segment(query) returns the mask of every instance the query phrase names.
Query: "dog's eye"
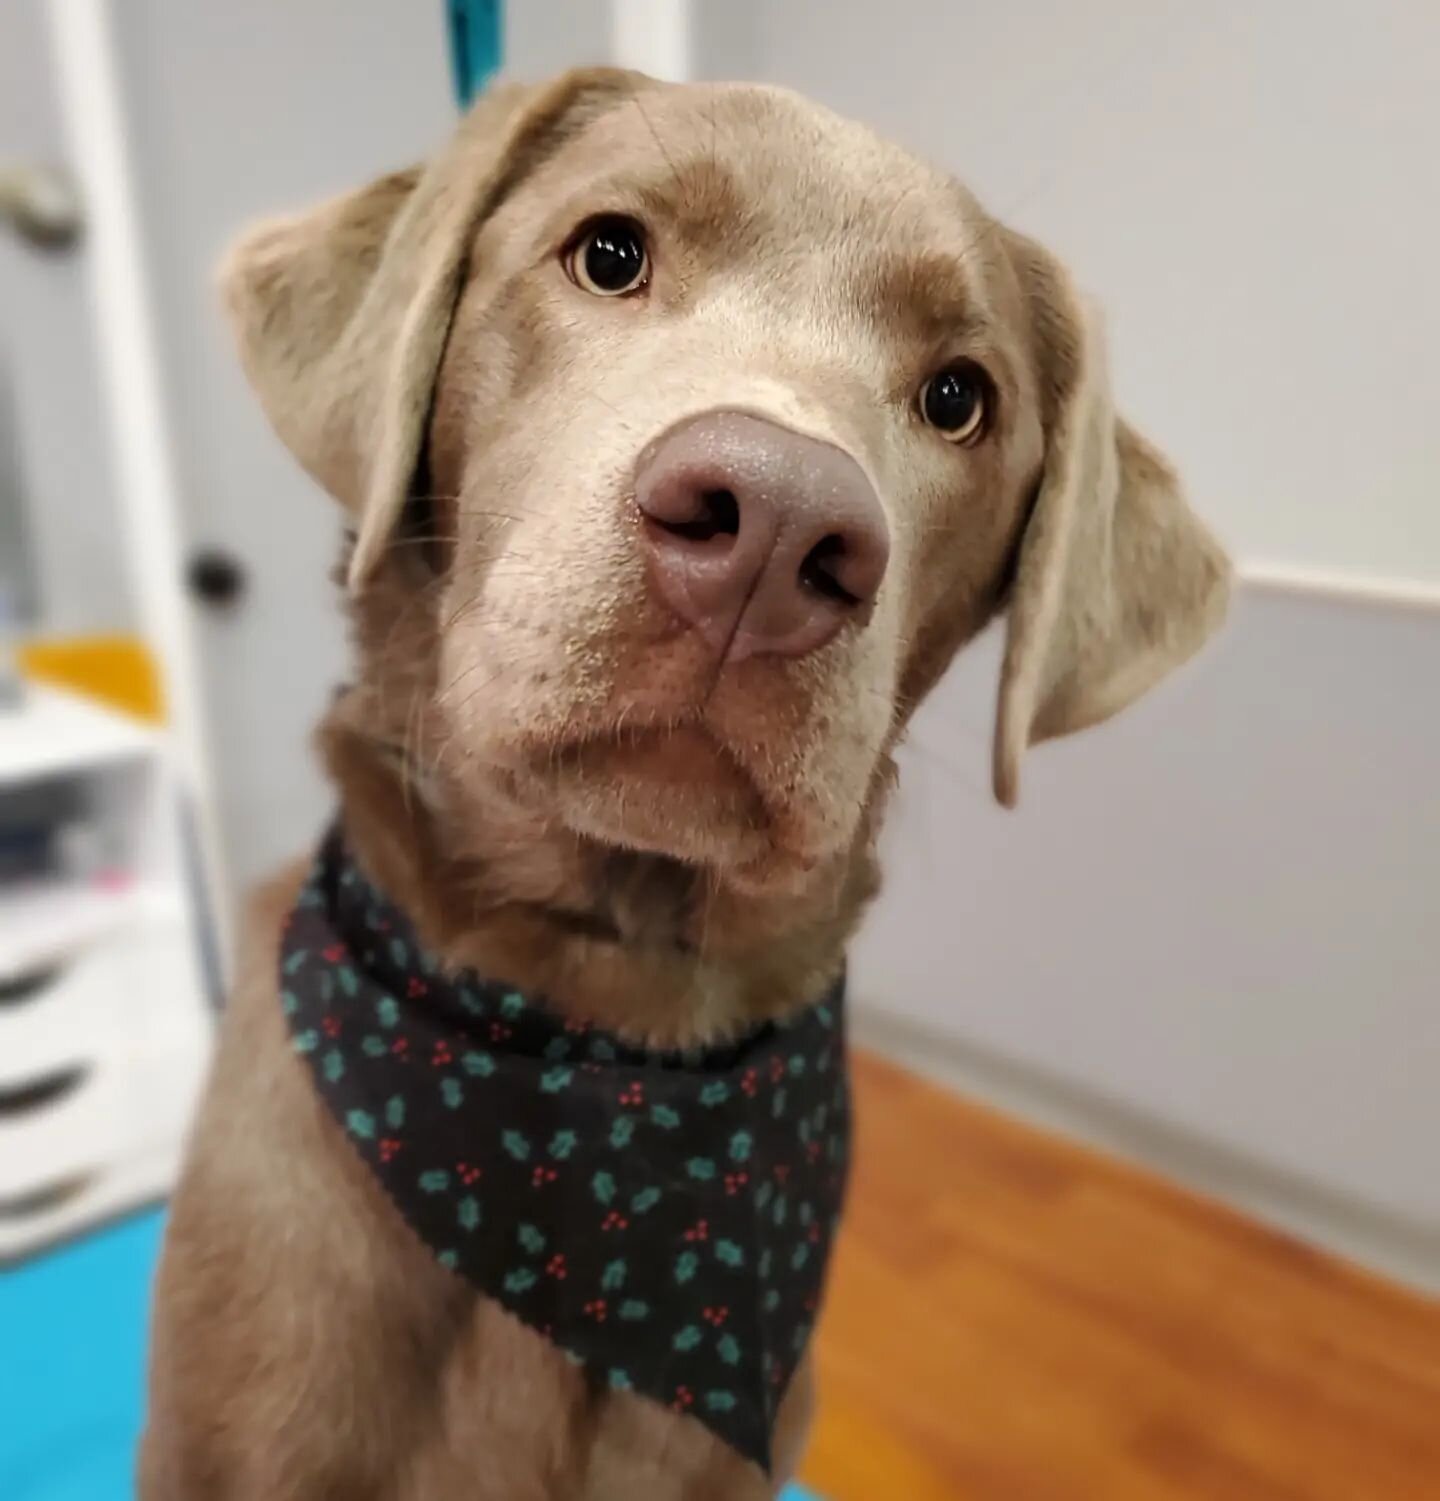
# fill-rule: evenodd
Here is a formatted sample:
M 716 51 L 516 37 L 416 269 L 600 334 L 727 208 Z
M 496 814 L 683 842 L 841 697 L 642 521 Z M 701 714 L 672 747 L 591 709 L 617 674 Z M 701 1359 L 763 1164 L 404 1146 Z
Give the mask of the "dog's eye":
M 615 297 L 643 290 L 649 279 L 650 263 L 643 230 L 633 220 L 611 216 L 593 222 L 572 246 L 565 257 L 566 269 L 572 280 L 585 291 L 601 296 Z
M 989 404 L 988 382 L 979 367 L 970 362 L 961 362 L 938 373 L 927 381 L 920 391 L 919 408 L 924 420 L 952 443 L 971 443 L 983 433 L 987 421 Z

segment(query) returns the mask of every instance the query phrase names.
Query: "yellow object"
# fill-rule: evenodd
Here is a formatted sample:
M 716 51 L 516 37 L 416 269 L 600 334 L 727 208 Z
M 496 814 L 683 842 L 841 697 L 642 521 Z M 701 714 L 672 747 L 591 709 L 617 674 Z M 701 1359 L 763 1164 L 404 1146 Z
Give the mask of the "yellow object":
M 27 677 L 91 697 L 143 719 L 158 723 L 166 716 L 160 673 L 147 647 L 138 638 L 118 635 L 29 640 L 21 645 L 18 654 L 20 668 Z

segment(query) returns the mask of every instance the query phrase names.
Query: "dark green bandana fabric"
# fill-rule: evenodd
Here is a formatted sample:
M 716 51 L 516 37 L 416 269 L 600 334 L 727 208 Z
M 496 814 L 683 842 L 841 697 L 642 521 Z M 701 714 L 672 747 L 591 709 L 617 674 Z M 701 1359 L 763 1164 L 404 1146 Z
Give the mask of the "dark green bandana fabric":
M 327 1106 L 408 1224 L 441 1262 L 557 1344 L 598 1383 L 631 1390 L 698 1419 L 744 1456 L 768 1470 L 775 1413 L 811 1333 L 842 1201 L 848 1157 L 849 1105 L 841 984 L 801 1015 L 718 1049 L 652 1054 L 558 1015 L 539 1000 L 473 975 L 446 976 L 418 946 L 405 917 L 366 881 L 332 832 L 289 919 L 281 954 L 281 997 L 293 1040 Z

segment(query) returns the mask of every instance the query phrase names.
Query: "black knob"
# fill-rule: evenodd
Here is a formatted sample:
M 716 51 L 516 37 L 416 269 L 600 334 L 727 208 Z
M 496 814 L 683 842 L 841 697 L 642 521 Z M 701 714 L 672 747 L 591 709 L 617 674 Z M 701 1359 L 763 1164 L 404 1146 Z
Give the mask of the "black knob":
M 187 567 L 187 579 L 191 592 L 198 600 L 212 607 L 225 608 L 233 606 L 243 594 L 246 586 L 245 572 L 239 562 L 229 554 L 207 548 L 196 554 Z

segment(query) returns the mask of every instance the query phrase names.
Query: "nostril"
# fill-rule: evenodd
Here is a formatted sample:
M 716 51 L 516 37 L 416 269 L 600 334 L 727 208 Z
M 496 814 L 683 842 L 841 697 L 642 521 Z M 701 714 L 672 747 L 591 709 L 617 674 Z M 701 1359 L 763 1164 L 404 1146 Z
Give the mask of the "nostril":
M 740 512 L 738 498 L 729 489 L 713 489 L 698 492 L 695 497 L 695 514 L 684 520 L 661 519 L 652 515 L 651 520 L 668 533 L 698 542 L 707 542 L 721 536 L 737 536 L 740 528 Z
M 847 607 L 859 606 L 862 598 L 847 587 L 840 576 L 848 557 L 845 541 L 840 535 L 831 533 L 823 538 L 811 548 L 802 561 L 799 571 L 799 578 L 804 586 L 826 598 Z

